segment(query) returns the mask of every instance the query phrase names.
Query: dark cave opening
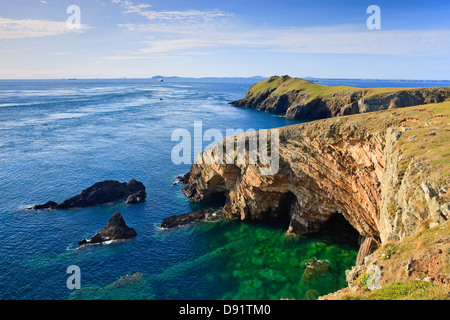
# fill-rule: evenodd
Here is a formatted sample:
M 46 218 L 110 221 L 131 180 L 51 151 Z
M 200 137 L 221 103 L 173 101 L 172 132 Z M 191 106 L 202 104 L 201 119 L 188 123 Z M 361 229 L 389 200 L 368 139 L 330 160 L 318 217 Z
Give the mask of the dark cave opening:
M 291 217 L 291 212 L 293 204 L 297 201 L 295 195 L 291 192 L 287 193 L 282 195 L 280 199 L 279 204 L 277 209 L 269 213 L 263 214 L 262 223 L 286 230 L 289 228 Z
M 358 231 L 346 220 L 342 214 L 334 213 L 330 218 L 317 233 L 311 236 L 317 237 L 328 240 L 333 243 L 342 243 L 349 244 L 356 247 L 354 248 L 359 248 L 359 243 L 360 235 Z
M 361 236 L 357 230 L 348 222 L 342 214 L 336 212 L 329 217 L 327 221 L 323 222 L 316 221 L 311 223 L 317 223 L 319 232 L 308 234 L 308 237 L 320 238 L 328 241 L 332 243 L 337 243 L 350 245 L 359 248 Z M 296 196 L 290 191 L 280 196 L 277 209 L 264 212 L 261 219 L 258 223 L 260 223 L 287 231 L 291 227 L 292 221 L 292 216 L 298 209 L 298 204 Z
M 225 180 L 219 175 L 215 175 L 208 183 L 209 187 L 207 192 L 205 194 L 202 202 L 206 204 L 215 206 L 216 207 L 224 207 L 227 201 L 228 193 L 225 183 Z
M 227 197 L 226 192 L 216 191 L 211 193 L 210 193 L 206 199 L 205 198 L 204 203 L 215 206 L 216 207 L 221 207 L 225 206 L 227 199 Z

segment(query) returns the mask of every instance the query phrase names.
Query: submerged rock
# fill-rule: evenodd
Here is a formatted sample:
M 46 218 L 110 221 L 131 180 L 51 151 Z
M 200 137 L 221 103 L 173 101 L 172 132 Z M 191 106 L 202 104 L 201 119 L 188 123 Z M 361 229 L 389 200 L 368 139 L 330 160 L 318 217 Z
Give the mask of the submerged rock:
M 194 222 L 200 221 L 220 214 L 220 211 L 210 209 L 206 210 L 203 210 L 186 214 L 176 215 L 166 218 L 162 221 L 161 228 L 168 229 L 173 228 L 184 225 Z
M 131 275 L 125 275 L 121 277 L 115 282 L 113 283 L 108 286 L 109 289 L 114 288 L 122 288 L 131 285 L 141 282 L 144 278 L 144 274 L 140 272 L 137 272 Z
M 82 246 L 88 244 L 96 244 L 111 240 L 115 240 L 130 239 L 137 236 L 137 233 L 134 229 L 127 226 L 122 216 L 119 212 L 116 212 L 110 219 L 107 224 L 103 230 L 96 234 L 90 239 L 85 239 L 78 242 L 78 246 Z
M 329 272 L 330 268 L 329 264 L 323 260 L 319 260 L 314 258 L 309 261 L 305 264 L 306 268 L 303 274 L 302 280 L 303 282 L 308 281 L 315 278 L 323 276 L 325 273 Z
M 33 210 L 50 209 L 64 209 L 79 208 L 104 204 L 127 198 L 126 203 L 131 204 L 138 203 L 144 201 L 146 197 L 145 186 L 140 182 L 139 182 L 134 179 L 127 183 L 123 183 L 113 180 L 108 180 L 99 182 L 84 190 L 79 194 L 58 204 L 56 202 L 50 201 L 42 205 L 37 205 L 27 209 Z

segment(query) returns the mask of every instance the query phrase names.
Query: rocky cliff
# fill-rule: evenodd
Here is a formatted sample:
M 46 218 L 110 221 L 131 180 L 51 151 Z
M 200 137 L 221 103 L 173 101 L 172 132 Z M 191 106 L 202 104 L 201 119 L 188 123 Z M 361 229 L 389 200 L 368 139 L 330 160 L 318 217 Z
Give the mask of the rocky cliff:
M 343 217 L 361 235 L 360 263 L 378 247 L 391 241 L 399 241 L 421 229 L 424 225 L 433 227 L 450 219 L 450 195 L 448 185 L 450 174 L 450 117 L 450 102 L 327 119 L 281 128 L 279 149 L 280 169 L 275 175 L 261 175 L 258 164 L 194 164 L 191 169 L 185 193 L 195 201 L 206 202 L 225 196 L 226 202 L 221 214 L 231 219 L 253 220 L 276 219 L 286 222 L 286 231 L 303 235 L 319 232 L 335 215 Z M 208 150 L 199 155 L 206 159 L 212 155 Z
M 442 102 L 450 97 L 450 88 L 413 88 L 407 89 L 385 88 L 377 88 L 365 89 L 343 86 L 334 87 L 326 86 L 287 76 L 274 76 L 256 84 L 249 89 L 244 99 L 230 103 L 237 107 L 251 108 L 283 115 L 289 118 L 303 118 L 320 119 L 338 116 L 356 114 L 368 112 Z

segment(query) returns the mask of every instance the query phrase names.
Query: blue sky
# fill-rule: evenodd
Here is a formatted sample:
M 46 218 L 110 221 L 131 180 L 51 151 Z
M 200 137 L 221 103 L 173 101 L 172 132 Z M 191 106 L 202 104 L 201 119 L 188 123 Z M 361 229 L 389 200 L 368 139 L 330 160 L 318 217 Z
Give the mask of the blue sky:
M 152 0 L 16 0 L 0 2 L 0 78 L 93 78 L 150 77 L 155 75 L 203 77 L 208 76 L 266 76 L 287 74 L 302 77 L 408 79 L 450 80 L 450 2 L 437 0 L 423 1 L 358 0 L 353 1 L 261 0 Z M 77 5 L 81 11 L 81 30 L 72 30 L 66 27 L 67 9 L 71 5 Z M 371 4 L 381 8 L 381 30 L 369 30 L 365 24 L 370 15 L 366 11 Z

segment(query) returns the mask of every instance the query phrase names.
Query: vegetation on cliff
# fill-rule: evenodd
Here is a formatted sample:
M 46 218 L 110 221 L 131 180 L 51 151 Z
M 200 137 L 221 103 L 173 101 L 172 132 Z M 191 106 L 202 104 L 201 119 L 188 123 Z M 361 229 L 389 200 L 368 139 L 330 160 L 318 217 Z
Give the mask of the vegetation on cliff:
M 231 103 L 235 106 L 255 109 L 284 115 L 290 118 L 307 118 L 318 119 L 397 108 L 433 103 L 443 102 L 450 97 L 450 88 L 371 88 L 365 89 L 346 86 L 327 86 L 288 76 L 274 76 L 252 86 L 248 91 L 245 98 Z
M 339 299 L 348 300 L 371 300 L 438 299 L 450 299 L 450 220 L 440 225 L 431 228 L 425 223 L 418 233 L 408 236 L 402 241 L 391 241 L 380 248 L 367 258 L 365 264 L 360 267 L 356 278 L 348 279 L 351 289 L 345 289 L 321 298 L 328 300 L 335 300 Z M 382 288 L 371 291 L 362 284 L 361 280 L 367 276 L 369 267 L 374 265 L 378 266 L 382 272 L 381 284 Z M 348 272 L 353 277 L 356 273 Z M 359 268 L 355 267 L 352 271 Z

